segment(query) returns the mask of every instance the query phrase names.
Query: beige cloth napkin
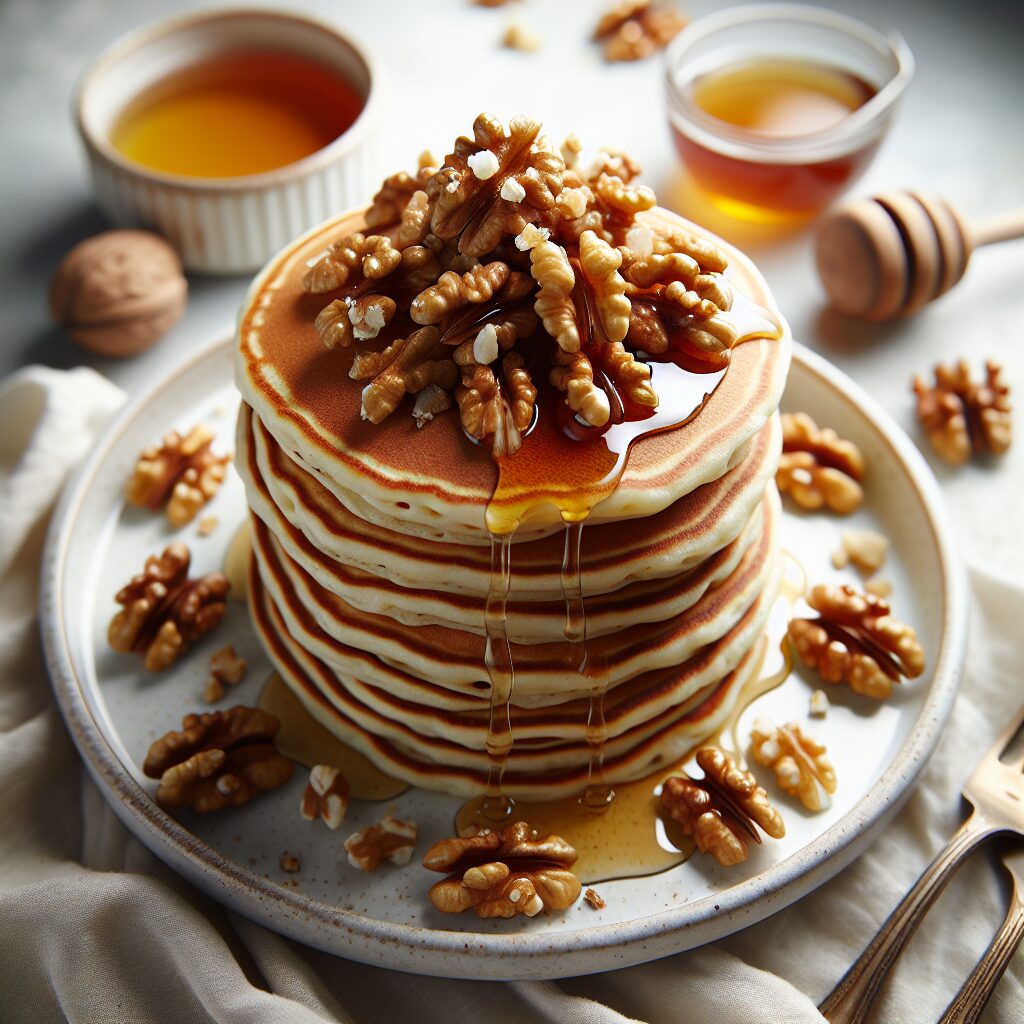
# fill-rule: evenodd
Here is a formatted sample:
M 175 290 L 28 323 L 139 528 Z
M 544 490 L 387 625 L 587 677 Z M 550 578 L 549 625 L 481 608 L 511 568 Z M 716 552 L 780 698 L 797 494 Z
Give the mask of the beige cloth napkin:
M 829 990 L 901 895 L 962 818 L 958 790 L 977 758 L 1024 697 L 1024 589 L 974 572 L 974 614 L 967 676 L 950 724 L 919 788 L 884 834 L 858 862 L 798 904 L 717 944 L 637 968 L 555 982 L 485 983 L 423 978 L 356 964 L 302 947 L 217 907 L 167 870 L 121 826 L 82 768 L 53 704 L 37 637 L 36 602 L 44 522 L 66 475 L 120 401 L 120 392 L 88 369 L 65 373 L 31 368 L 0 384 L 0 1013 L 2 1022 L 246 1022 L 313 1024 L 324 1022 L 487 1024 L 530 1022 L 601 1024 L 628 1021 L 745 1024 L 822 1021 L 813 1004 Z M 986 855 L 978 855 L 954 880 L 903 958 L 875 1019 L 905 1023 L 935 1021 L 1002 919 L 1007 890 Z M 1024 1020 L 1024 956 L 1018 955 L 983 1020 L 1008 1024 Z

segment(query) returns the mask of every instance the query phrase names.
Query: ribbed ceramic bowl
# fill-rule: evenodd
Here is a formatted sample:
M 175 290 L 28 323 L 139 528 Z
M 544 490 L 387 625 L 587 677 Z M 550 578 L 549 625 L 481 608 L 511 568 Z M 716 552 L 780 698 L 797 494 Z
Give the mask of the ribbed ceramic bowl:
M 378 72 L 366 50 L 329 24 L 281 11 L 240 9 L 199 13 L 166 21 L 125 36 L 100 55 L 82 77 L 75 103 L 76 122 L 86 150 L 98 200 L 116 225 L 152 227 L 173 242 L 188 270 L 211 273 L 238 274 L 255 271 L 286 243 L 335 211 L 361 203 L 374 191 L 374 135 L 379 116 L 380 89 Z M 341 74 L 363 99 L 363 109 L 355 122 L 332 143 L 303 159 L 269 172 L 229 178 L 184 177 L 154 171 L 126 158 L 111 144 L 110 133 L 121 111 L 145 89 L 174 72 L 219 53 L 240 49 L 273 49 L 310 58 Z

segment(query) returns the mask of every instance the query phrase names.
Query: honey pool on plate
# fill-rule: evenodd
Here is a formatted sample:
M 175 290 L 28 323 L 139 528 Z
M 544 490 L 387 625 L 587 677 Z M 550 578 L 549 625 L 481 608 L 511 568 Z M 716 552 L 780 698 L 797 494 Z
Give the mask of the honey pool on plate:
M 236 50 L 215 55 L 163 78 L 131 101 L 118 118 L 111 133 L 111 143 L 126 158 L 158 172 L 187 177 L 230 178 L 265 172 L 296 162 L 328 145 L 350 127 L 361 111 L 364 100 L 342 76 L 323 65 L 299 55 L 270 50 Z
M 734 64 L 697 76 L 685 89 L 687 104 L 725 129 L 725 133 L 741 145 L 803 139 L 834 129 L 875 95 L 877 90 L 864 80 L 838 67 L 797 60 L 760 59 Z M 698 184 L 732 212 L 754 214 L 759 209 L 804 213 L 821 209 L 864 168 L 878 146 L 875 140 L 849 153 L 828 160 L 794 154 L 783 159 L 752 151 L 748 159 L 735 156 L 700 142 L 674 125 L 673 134 L 678 151 Z

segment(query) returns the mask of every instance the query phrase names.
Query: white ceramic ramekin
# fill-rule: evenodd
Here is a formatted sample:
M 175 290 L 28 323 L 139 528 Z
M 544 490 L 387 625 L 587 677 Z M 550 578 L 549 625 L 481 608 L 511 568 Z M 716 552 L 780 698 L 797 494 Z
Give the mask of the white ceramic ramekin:
M 88 158 L 98 201 L 118 226 L 146 226 L 163 234 L 177 249 L 187 270 L 240 275 L 257 269 L 285 244 L 336 211 L 364 204 L 377 188 L 375 143 L 380 101 L 379 74 L 366 50 L 329 24 L 281 11 L 237 9 L 199 13 L 163 22 L 122 37 L 93 62 L 82 78 L 75 101 L 75 116 Z M 332 143 L 304 159 L 269 172 L 232 178 L 193 178 L 155 172 L 123 157 L 110 142 L 110 131 L 123 108 L 144 89 L 173 72 L 219 52 L 247 48 L 276 49 L 307 56 L 341 73 L 364 99 L 364 107 L 354 124 Z

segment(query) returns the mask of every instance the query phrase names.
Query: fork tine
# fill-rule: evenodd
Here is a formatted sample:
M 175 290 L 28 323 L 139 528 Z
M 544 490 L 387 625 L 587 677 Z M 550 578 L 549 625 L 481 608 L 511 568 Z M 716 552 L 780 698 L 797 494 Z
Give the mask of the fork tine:
M 997 761 L 1010 767 L 1024 768 L 1024 742 L 1020 742 L 1024 737 L 1017 737 L 1024 726 L 1024 705 L 1018 711 L 1012 722 L 1006 728 L 989 750 L 985 760 L 990 762 Z M 1013 745 L 1013 756 L 1008 760 L 1004 760 L 1004 756 L 1010 749 Z M 1018 741 L 1015 745 L 1014 740 Z

